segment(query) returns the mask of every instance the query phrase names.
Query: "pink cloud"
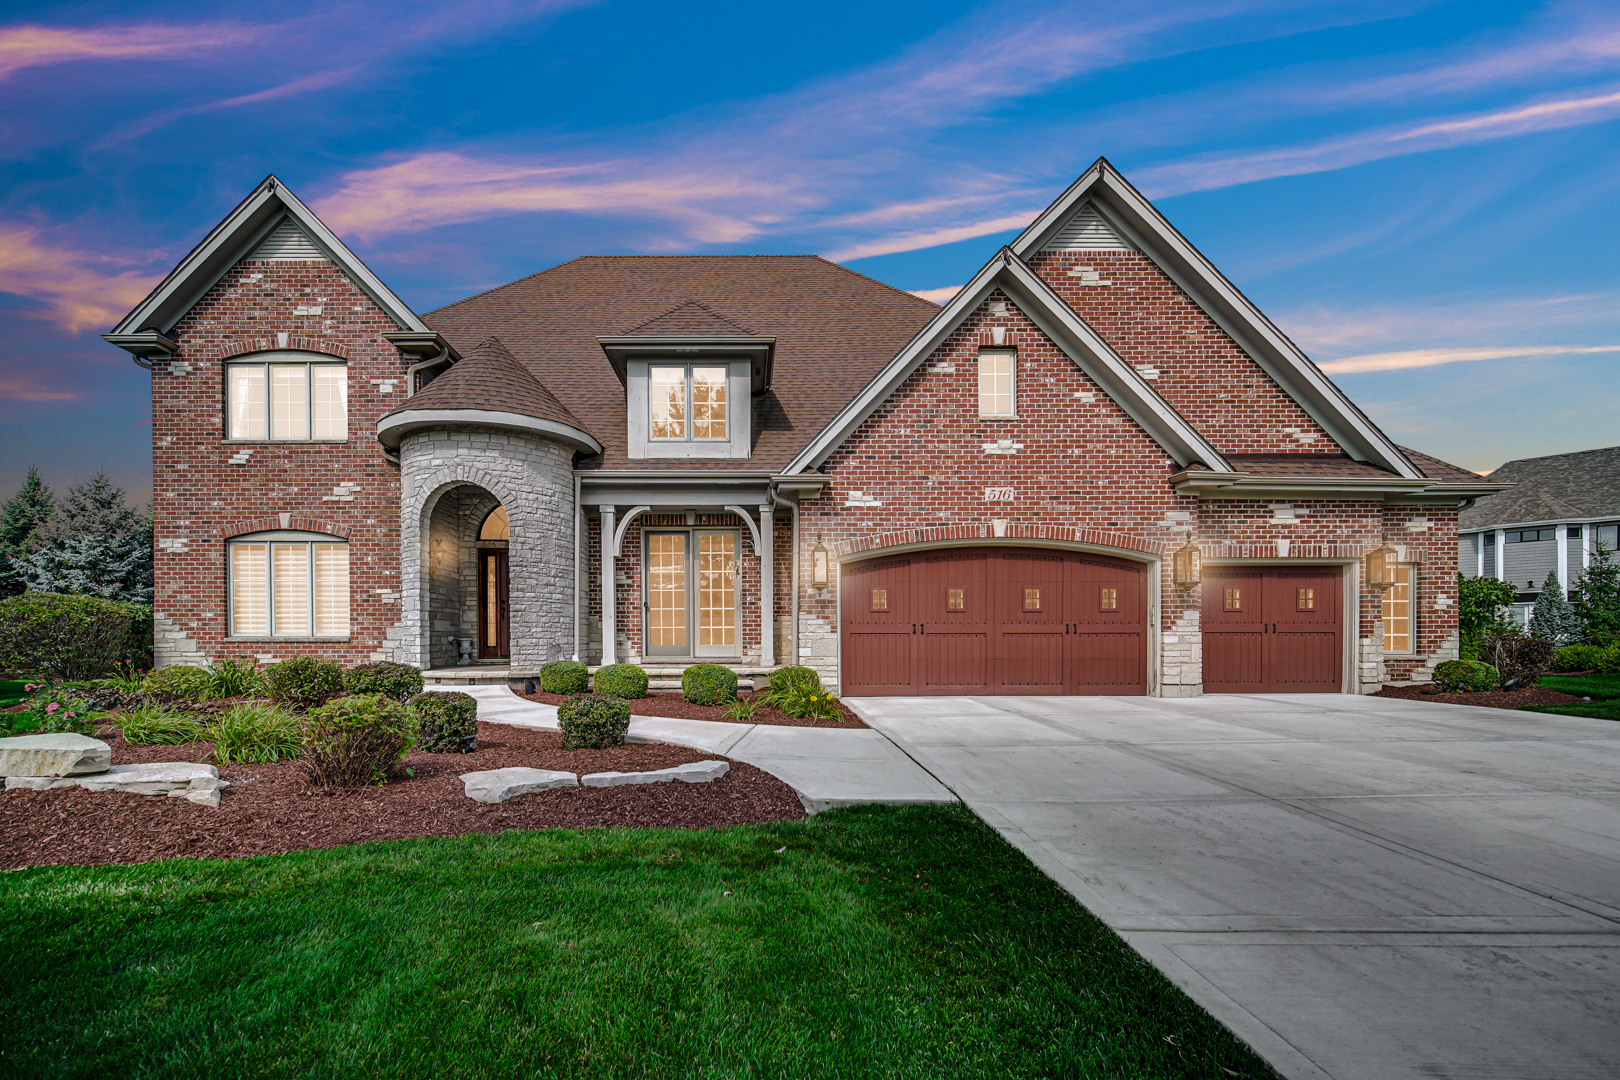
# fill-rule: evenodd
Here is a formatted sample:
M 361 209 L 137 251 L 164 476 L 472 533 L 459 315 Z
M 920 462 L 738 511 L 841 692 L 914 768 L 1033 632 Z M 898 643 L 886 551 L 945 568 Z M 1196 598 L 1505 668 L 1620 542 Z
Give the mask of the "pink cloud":
M 38 372 L 24 372 L 0 375 L 0 400 L 19 402 L 34 402 L 76 400 L 85 396 L 82 392 L 58 389 L 50 385 L 48 380 L 41 378 Z
M 20 24 L 0 29 L 0 79 L 28 68 L 75 61 L 108 61 L 165 57 L 245 42 L 253 38 L 254 30 L 222 24 L 113 26 L 98 28 L 54 27 L 35 24 Z
M 42 239 L 42 230 L 0 223 L 0 290 L 37 300 L 45 306 L 45 316 L 71 333 L 109 328 L 151 290 L 159 275 L 119 267 L 118 261 L 103 255 L 57 247 Z

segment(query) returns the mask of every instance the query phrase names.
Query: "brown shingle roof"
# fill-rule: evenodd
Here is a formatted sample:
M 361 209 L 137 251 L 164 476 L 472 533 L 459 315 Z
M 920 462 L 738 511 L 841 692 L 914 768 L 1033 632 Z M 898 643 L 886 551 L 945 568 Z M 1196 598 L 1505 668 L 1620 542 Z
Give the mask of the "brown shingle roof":
M 781 469 L 939 312 L 938 306 L 814 256 L 600 256 L 580 258 L 427 314 L 423 319 L 459 348 L 496 333 L 520 363 L 548 386 L 605 446 L 604 454 L 581 462 L 586 469 Z M 750 460 L 629 460 L 625 452 L 627 439 L 624 390 L 596 339 L 632 327 L 635 334 L 684 332 L 648 327 L 678 314 L 680 320 L 710 318 L 732 325 L 728 336 L 743 332 L 776 336 L 773 389 L 753 401 L 754 446 Z
M 1269 454 L 1229 454 L 1224 456 L 1235 470 L 1252 476 L 1310 478 L 1386 479 L 1396 476 L 1392 472 L 1370 464 L 1354 460 L 1345 454 L 1303 453 Z
M 1506 462 L 1490 474 L 1489 481 L 1515 484 L 1513 488 L 1485 499 L 1459 515 L 1460 529 L 1480 529 L 1519 523 L 1620 517 L 1620 446 Z
M 1478 474 L 1406 447 L 1399 447 L 1425 475 L 1432 479 L 1466 483 L 1480 483 L 1487 482 L 1487 478 Z
M 386 415 L 423 410 L 482 410 L 511 413 L 561 423 L 595 435 L 526 368 L 520 364 L 498 337 L 490 336 L 466 352 L 465 357 Z
M 752 331 L 743 328 L 696 300 L 688 300 L 678 306 L 638 326 L 625 330 L 622 336 L 693 336 L 724 337 L 755 336 Z

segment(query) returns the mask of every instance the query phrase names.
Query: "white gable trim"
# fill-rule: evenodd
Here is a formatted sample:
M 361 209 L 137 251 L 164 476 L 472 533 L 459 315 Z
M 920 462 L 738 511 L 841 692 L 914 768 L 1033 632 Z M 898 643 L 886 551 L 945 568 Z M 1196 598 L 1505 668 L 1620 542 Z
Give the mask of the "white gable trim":
M 1422 472 L 1295 345 L 1160 214 L 1121 174 L 1101 157 L 1009 246 L 1021 260 L 1041 250 L 1066 224 L 1071 211 L 1089 201 L 1117 231 L 1150 258 L 1264 370 L 1340 447 L 1356 458 L 1378 464 L 1405 478 L 1422 478 Z
M 290 217 L 323 254 L 347 273 L 402 330 L 428 332 L 428 327 L 394 294 L 314 214 L 273 175 L 267 178 L 193 249 L 157 287 L 113 329 L 112 335 L 128 335 L 152 327 L 166 334 L 235 265 Z
M 1005 248 L 994 257 L 836 418 L 782 472 L 790 475 L 817 467 L 840 445 L 947 339 L 996 287 L 1002 288 L 1020 310 L 1182 467 L 1198 461 L 1219 474 L 1233 471 L 1216 450 L 1179 415 L 1024 262 Z

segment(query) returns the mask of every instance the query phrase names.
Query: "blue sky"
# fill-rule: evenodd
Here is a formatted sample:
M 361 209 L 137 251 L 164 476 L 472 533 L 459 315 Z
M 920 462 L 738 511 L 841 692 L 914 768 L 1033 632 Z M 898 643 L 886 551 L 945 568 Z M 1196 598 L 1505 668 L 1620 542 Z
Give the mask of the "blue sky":
M 1509 459 L 1620 443 L 1620 5 L 1210 0 L 1206 3 L 663 4 L 560 1 L 215 3 L 12 5 L 0 29 L 0 387 L 0 490 L 9 495 L 33 461 L 56 487 L 102 467 L 143 500 L 150 489 L 148 376 L 98 337 L 267 173 L 276 172 L 419 312 L 586 253 L 819 253 L 908 290 L 943 299 L 1100 154 L 1109 159 L 1399 441 L 1481 471 Z

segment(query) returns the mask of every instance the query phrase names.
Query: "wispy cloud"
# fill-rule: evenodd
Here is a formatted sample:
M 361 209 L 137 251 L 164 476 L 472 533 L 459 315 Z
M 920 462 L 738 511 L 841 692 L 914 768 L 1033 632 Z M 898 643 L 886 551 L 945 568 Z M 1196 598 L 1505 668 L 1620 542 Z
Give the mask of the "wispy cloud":
M 12 374 L 0 374 L 0 400 L 18 402 L 36 402 L 78 400 L 86 396 L 81 390 L 60 388 L 42 377 L 38 373 L 26 371 Z
M 116 129 L 106 138 L 92 146 L 91 150 L 101 150 L 145 135 L 183 117 L 218 112 L 331 88 L 347 81 L 359 71 L 358 67 L 351 66 L 334 70 L 317 72 L 280 83 L 263 90 L 196 104 L 158 110 L 128 126 Z
M 0 291 L 27 297 L 44 304 L 44 315 L 70 333 L 110 327 L 149 292 L 158 275 L 128 268 L 128 264 L 108 256 L 56 246 L 47 240 L 40 229 L 0 223 Z
M 932 289 L 918 290 L 911 290 L 912 294 L 936 304 L 942 305 L 953 297 L 961 290 L 962 286 L 958 285 Z
M 1461 362 L 1568 355 L 1583 355 L 1620 352 L 1620 346 L 1510 346 L 1504 347 L 1423 349 L 1367 354 L 1322 362 L 1318 365 L 1329 374 L 1359 373 L 1429 367 Z
M 825 257 L 832 261 L 842 262 L 875 256 L 924 249 L 1026 227 L 1041 210 L 1037 208 L 1023 210 L 991 220 L 884 237 L 861 243 L 829 253 Z
M 1620 90 L 1610 90 L 1539 101 L 1493 111 L 1371 131 L 1275 149 L 1200 156 L 1139 171 L 1136 181 L 1151 198 L 1233 186 L 1263 180 L 1335 170 L 1397 156 L 1449 148 L 1611 120 L 1620 116 Z
M 21 24 L 0 28 L 0 80 L 27 68 L 77 61 L 108 61 L 170 57 L 203 53 L 207 50 L 250 42 L 256 32 L 249 28 L 223 23 L 179 25 L 142 24 L 88 28 Z
M 1427 348 L 1539 347 L 1550 338 L 1612 340 L 1620 336 L 1620 293 L 1607 291 L 1543 296 L 1497 295 L 1475 299 L 1438 297 L 1408 302 L 1342 307 L 1315 306 L 1273 313 L 1276 322 L 1312 356 L 1325 363 L 1362 355 Z

